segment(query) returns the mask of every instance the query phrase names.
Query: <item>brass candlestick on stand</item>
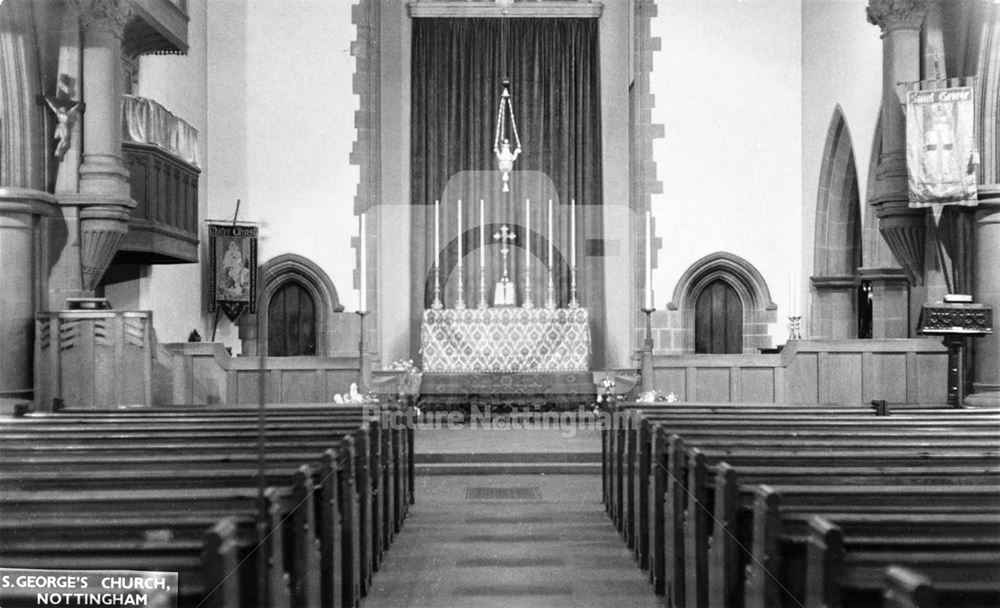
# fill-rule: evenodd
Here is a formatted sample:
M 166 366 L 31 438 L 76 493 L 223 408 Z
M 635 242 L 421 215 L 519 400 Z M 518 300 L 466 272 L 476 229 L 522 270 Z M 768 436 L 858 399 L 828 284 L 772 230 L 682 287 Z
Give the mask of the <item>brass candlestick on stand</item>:
M 651 322 L 651 315 L 655 308 L 641 308 L 645 316 L 645 331 L 643 344 L 643 348 L 641 352 L 641 384 L 643 392 L 653 390 L 653 364 L 652 357 L 654 342 L 652 335 Z
M 365 325 L 365 318 L 369 311 L 363 311 L 359 310 L 355 312 L 359 316 L 360 324 L 359 355 L 359 363 L 361 379 L 359 390 L 362 394 L 367 393 L 371 384 L 371 364 L 366 354 Z

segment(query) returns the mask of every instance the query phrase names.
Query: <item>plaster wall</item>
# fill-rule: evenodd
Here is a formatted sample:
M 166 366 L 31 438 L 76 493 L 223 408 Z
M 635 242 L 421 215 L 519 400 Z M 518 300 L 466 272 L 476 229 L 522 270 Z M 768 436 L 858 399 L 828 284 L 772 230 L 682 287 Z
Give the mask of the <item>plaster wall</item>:
M 200 181 L 200 218 L 211 220 L 232 219 L 239 198 L 239 219 L 260 224 L 259 263 L 284 253 L 295 253 L 313 260 L 331 277 L 342 303 L 350 310 L 357 307 L 357 291 L 353 289 L 354 252 L 349 242 L 359 229 L 352 202 L 359 174 L 348 160 L 355 134 L 353 117 L 358 102 L 350 87 L 355 65 L 349 47 L 356 34 L 351 19 L 351 3 L 310 0 L 254 0 L 249 2 L 190 0 L 189 51 L 187 57 L 143 57 L 140 94 L 152 97 L 199 128 L 203 172 Z M 214 315 L 208 315 L 202 263 L 172 266 L 154 266 L 136 283 L 119 289 L 138 291 L 134 307 L 153 310 L 155 327 L 162 342 L 184 341 L 193 327 L 207 340 L 212 334 Z M 237 328 L 222 315 L 218 323 L 215 339 L 240 352 Z M 207 233 L 202 227 L 202 261 L 207 258 Z
M 841 106 L 851 137 L 859 184 L 859 197 L 863 207 L 867 198 L 867 181 L 872 145 L 877 123 L 881 98 L 882 68 L 882 44 L 878 27 L 867 23 L 865 10 L 868 0 L 805 0 L 802 11 L 802 189 L 802 215 L 803 255 L 800 268 L 802 313 L 808 318 L 811 314 L 808 277 L 812 275 L 814 265 L 813 240 L 819 182 L 827 133 L 836 105 Z M 866 215 L 862 208 L 859 217 L 863 223 Z
M 350 3 L 313 0 L 255 0 L 248 3 L 246 26 L 246 132 L 245 219 L 261 222 L 263 235 L 259 252 L 260 264 L 279 254 L 292 253 L 310 258 L 330 276 L 342 304 L 350 311 L 358 307 L 357 291 L 353 289 L 354 252 L 350 237 L 358 235 L 359 225 L 353 209 L 359 169 L 351 165 L 349 156 L 355 138 L 354 115 L 359 103 L 351 88 L 355 61 L 349 49 L 355 34 Z M 214 132 L 214 137 L 226 138 L 226 132 Z
M 207 143 L 209 98 L 207 65 L 209 57 L 207 48 L 208 0 L 188 0 L 187 9 L 189 18 L 188 33 L 189 49 L 187 55 L 145 55 L 140 57 L 137 95 L 153 99 L 198 129 L 200 166 L 198 201 L 200 218 L 205 218 L 208 207 L 208 177 L 210 173 L 210 153 Z M 193 328 L 205 336 L 200 263 L 199 264 L 154 265 L 126 270 L 135 278 L 106 286 L 105 294 L 116 309 L 152 311 L 154 328 L 160 341 L 169 342 L 185 341 Z
M 800 271 L 803 242 L 802 223 L 803 74 L 802 5 L 801 0 L 661 0 L 651 27 L 653 36 L 661 39 L 662 50 L 654 54 L 650 88 L 655 97 L 652 122 L 664 125 L 664 138 L 654 141 L 654 156 L 665 191 L 651 199 L 657 234 L 663 240 L 652 279 L 655 308 L 664 310 L 682 273 L 696 260 L 715 251 L 728 251 L 747 260 L 761 272 L 778 307 L 778 319 L 787 318 L 794 284 L 805 284 Z M 782 322 L 771 329 L 777 343 L 787 335 Z

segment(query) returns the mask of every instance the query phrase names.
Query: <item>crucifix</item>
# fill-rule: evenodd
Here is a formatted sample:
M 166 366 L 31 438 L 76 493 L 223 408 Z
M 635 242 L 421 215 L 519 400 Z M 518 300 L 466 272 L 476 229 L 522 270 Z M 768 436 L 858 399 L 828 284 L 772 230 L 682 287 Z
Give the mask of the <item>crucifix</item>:
M 500 250 L 502 258 L 502 275 L 500 280 L 496 285 L 494 297 L 494 306 L 516 306 L 516 298 L 514 286 L 510 281 L 509 274 L 508 255 L 510 251 L 509 245 L 517 236 L 509 229 L 507 225 L 503 225 L 498 232 L 494 233 L 493 239 L 500 242 L 501 248 Z

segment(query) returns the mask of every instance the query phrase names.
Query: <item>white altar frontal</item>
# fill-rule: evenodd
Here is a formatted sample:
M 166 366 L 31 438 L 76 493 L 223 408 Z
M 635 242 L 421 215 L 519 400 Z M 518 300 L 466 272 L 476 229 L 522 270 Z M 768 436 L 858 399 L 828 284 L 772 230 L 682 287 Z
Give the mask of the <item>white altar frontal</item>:
M 587 310 L 583 308 L 526 308 L 501 307 L 468 309 L 426 309 L 423 314 L 421 330 L 421 343 L 424 371 L 433 373 L 476 372 L 579 372 L 588 370 L 591 344 Z

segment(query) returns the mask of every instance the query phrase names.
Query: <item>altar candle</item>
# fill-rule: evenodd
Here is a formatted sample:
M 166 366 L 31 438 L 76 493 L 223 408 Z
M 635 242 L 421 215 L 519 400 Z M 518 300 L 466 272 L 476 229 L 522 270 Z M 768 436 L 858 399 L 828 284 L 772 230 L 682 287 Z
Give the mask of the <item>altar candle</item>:
M 480 201 L 480 240 L 479 244 L 480 252 L 480 266 L 481 272 L 485 267 L 485 224 L 484 201 L 482 198 Z
M 434 239 L 435 261 L 435 269 L 440 270 L 440 200 L 435 200 L 434 215 Z
M 366 221 L 366 215 L 363 211 L 360 215 L 359 248 L 360 267 L 359 278 L 359 311 L 365 312 L 366 308 Z
M 571 199 L 571 214 L 570 237 L 570 261 L 571 267 L 575 268 L 576 264 L 576 256 L 575 252 L 576 248 L 576 222 L 575 199 Z
M 548 266 L 551 272 L 553 265 L 553 206 L 552 199 L 548 199 L 548 246 L 547 250 Z
M 457 223 L 458 229 L 458 261 L 457 266 L 460 273 L 463 267 L 463 243 L 462 234 L 463 230 L 462 211 L 462 202 L 459 198 L 458 203 Z
M 530 199 L 526 199 L 526 203 L 525 207 L 526 211 L 526 229 L 525 240 L 526 258 L 525 265 L 526 273 L 530 271 L 531 259 L 530 243 L 531 237 L 531 222 L 530 203 Z
M 646 276 L 646 309 L 653 309 L 653 300 L 651 283 L 652 275 L 652 258 L 651 254 L 652 250 L 651 227 L 651 211 L 647 210 L 646 215 L 646 224 L 645 228 L 646 244 L 646 258 L 645 262 Z

